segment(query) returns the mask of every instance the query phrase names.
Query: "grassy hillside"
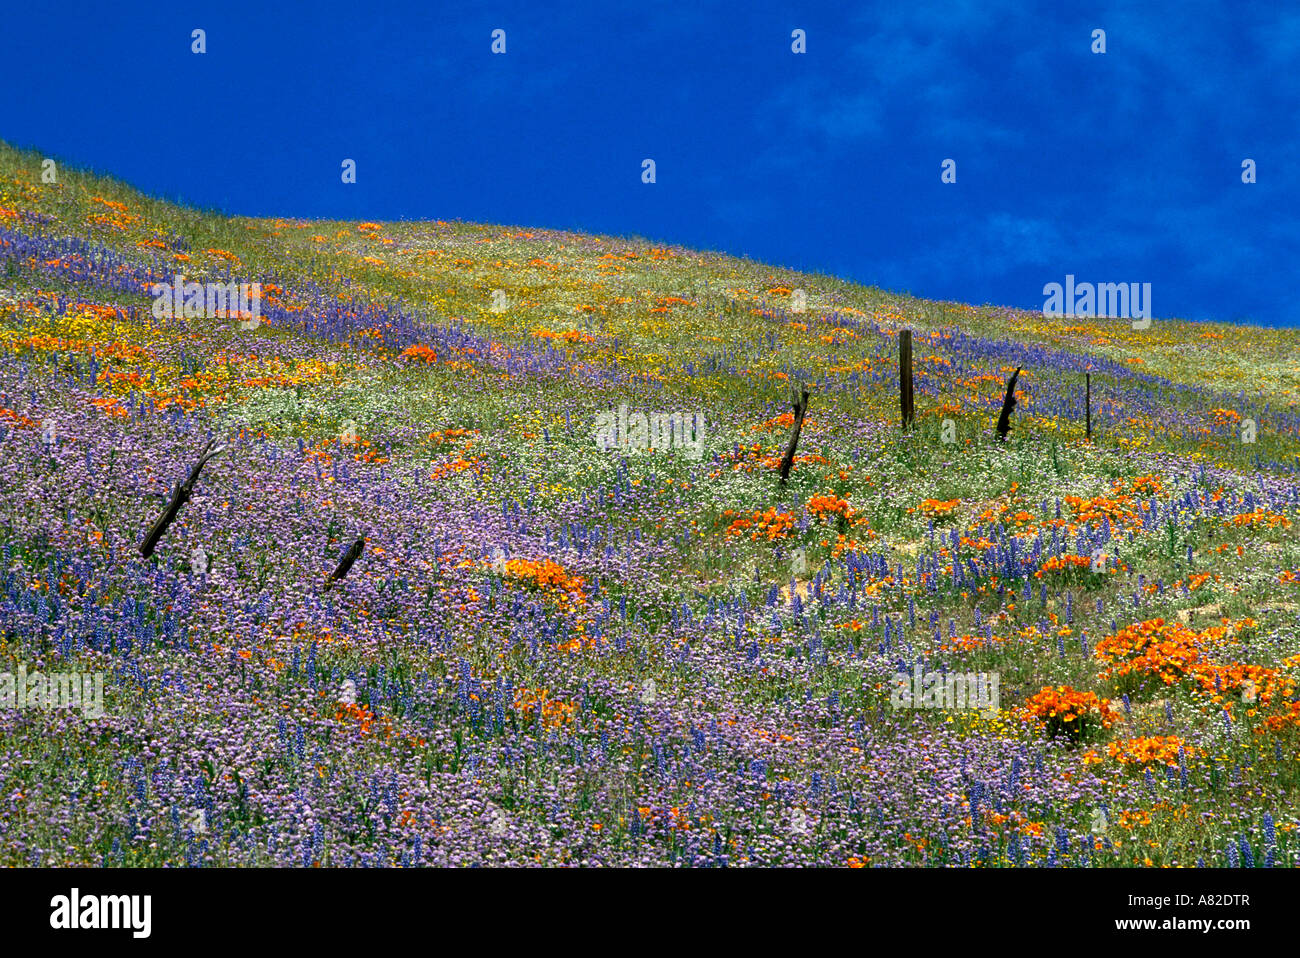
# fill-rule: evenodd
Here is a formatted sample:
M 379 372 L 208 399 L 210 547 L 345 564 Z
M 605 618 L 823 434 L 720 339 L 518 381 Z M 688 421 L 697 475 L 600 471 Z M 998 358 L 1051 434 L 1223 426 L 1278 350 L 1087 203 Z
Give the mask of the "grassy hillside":
M 712 253 L 535 228 L 442 222 L 366 223 L 222 218 L 150 199 L 115 181 L 66 170 L 42 183 L 41 156 L 0 148 L 0 671 L 104 673 L 104 716 L 38 708 L 0 709 L 0 864 L 528 864 L 1118 866 L 1296 864 L 1300 677 L 1300 333 L 1156 318 L 1151 326 L 919 300 Z M 151 286 L 176 279 L 262 283 L 259 316 L 156 317 Z M 602 450 L 593 434 L 621 409 L 704 417 L 700 448 Z M 894 676 L 920 671 L 998 677 L 996 708 L 900 707 Z M 223 445 L 149 559 L 136 548 L 210 440 Z M 898 425 L 898 332 L 914 331 L 917 426 Z M 790 386 L 808 383 L 812 400 L 788 485 L 774 471 L 791 430 Z M 992 432 L 1009 374 L 1023 366 L 1009 441 Z M 365 548 L 345 577 L 326 588 L 342 553 L 360 538 Z M 1084 439 L 1084 373 L 1091 373 L 1093 439 Z

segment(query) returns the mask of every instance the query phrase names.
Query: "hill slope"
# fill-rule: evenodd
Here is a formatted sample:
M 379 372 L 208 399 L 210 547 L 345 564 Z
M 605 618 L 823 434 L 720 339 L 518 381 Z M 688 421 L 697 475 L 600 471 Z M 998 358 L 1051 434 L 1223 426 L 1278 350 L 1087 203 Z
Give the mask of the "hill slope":
M 685 248 L 520 227 L 231 219 L 172 206 L 105 179 L 67 170 L 43 184 L 39 156 L 0 147 L 1 669 L 104 674 L 104 717 L 31 707 L 0 710 L 0 791 L 17 796 L 0 863 L 443 864 L 493 863 L 1114 865 L 1296 863 L 1300 550 L 1297 544 L 1300 335 L 1292 331 L 1156 320 L 1150 327 L 918 300 Z M 179 281 L 261 283 L 257 315 L 160 316 L 152 286 Z M 901 694 L 932 673 L 975 675 L 998 685 L 986 709 Z M 136 548 L 209 441 L 221 444 L 149 559 Z M 898 331 L 914 333 L 917 428 L 898 428 Z M 774 471 L 790 432 L 789 388 L 804 381 L 812 398 L 788 485 Z M 676 415 L 679 429 L 638 453 L 638 413 Z M 1022 366 L 1010 440 L 992 434 L 1008 374 Z M 1084 372 L 1091 373 L 1093 441 L 1084 440 Z M 326 581 L 358 538 L 365 548 L 340 580 Z

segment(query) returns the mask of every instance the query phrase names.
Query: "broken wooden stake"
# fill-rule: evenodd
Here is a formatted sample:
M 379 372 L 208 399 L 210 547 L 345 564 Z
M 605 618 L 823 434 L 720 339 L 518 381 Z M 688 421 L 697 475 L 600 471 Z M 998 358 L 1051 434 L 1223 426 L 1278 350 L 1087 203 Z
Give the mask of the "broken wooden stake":
M 914 424 L 914 402 L 912 356 L 912 334 L 910 329 L 900 331 L 899 371 L 900 377 L 900 402 L 903 428 L 907 429 Z
M 227 448 L 223 445 L 212 449 L 214 441 L 210 440 L 205 446 L 198 461 L 191 470 L 187 479 L 174 488 L 171 500 L 151 528 L 139 547 L 142 557 L 149 558 L 155 550 L 158 543 L 183 506 L 189 499 L 203 467 L 206 462 Z
M 336 581 L 341 580 L 348 572 L 356 560 L 361 554 L 364 548 L 364 538 L 358 538 L 341 558 L 337 566 L 325 583 L 324 591 L 328 591 Z
M 1006 394 L 996 429 L 1000 439 L 1004 441 L 1011 428 L 1010 421 L 1010 416 L 1016 405 L 1016 400 L 1014 396 L 1016 382 L 1021 370 L 1019 366 L 1008 381 Z
M 801 384 L 792 388 L 791 397 L 794 415 L 791 436 L 779 468 L 781 485 L 785 484 L 793 464 L 796 449 L 809 400 L 809 389 Z
M 1086 438 L 1090 442 L 1092 434 L 1091 425 L 1090 386 L 1090 373 L 1085 373 L 1086 383 Z

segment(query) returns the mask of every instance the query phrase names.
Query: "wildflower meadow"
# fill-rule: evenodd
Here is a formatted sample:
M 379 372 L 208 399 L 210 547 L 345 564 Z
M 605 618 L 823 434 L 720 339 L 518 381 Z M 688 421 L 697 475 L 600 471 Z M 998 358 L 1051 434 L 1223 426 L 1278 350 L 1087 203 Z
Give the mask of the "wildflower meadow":
M 65 168 L 44 182 L 41 155 L 0 146 L 0 797 L 0 864 L 8 866 L 370 866 L 1293 867 L 1300 861 L 1300 335 L 1294 330 L 1160 318 L 1144 322 L 927 301 L 734 257 L 624 238 L 465 222 L 353 222 L 225 217 L 148 197 L 112 179 Z M 913 414 L 900 414 L 900 338 L 907 333 Z M 1005 440 L 995 428 L 1006 398 L 1014 399 Z

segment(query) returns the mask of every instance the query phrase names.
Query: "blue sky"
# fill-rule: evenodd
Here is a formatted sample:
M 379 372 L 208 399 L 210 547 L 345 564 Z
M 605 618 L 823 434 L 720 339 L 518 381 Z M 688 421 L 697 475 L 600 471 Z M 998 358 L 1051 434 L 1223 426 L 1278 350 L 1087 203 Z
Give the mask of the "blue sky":
M 1300 326 L 1300 298 L 1292 291 L 1300 245 L 1300 8 L 1266 4 L 1124 3 L 679 3 L 317 3 L 263 3 L 10 5 L 0 35 L 0 139 L 121 178 L 149 193 L 238 214 L 377 219 L 453 219 L 631 235 L 742 255 L 938 299 L 1042 308 L 1042 287 L 1073 273 L 1080 282 L 1151 282 L 1154 315 Z M 357 160 L 357 184 L 340 182 L 342 159 Z M 207 54 L 189 52 L 195 27 L 207 31 Z M 489 52 L 494 28 L 506 30 L 507 54 Z M 791 53 L 791 30 L 806 30 L 807 54 Z M 1256 160 L 1258 183 L 1242 184 L 1241 162 Z M 946 157 L 957 162 L 957 183 L 939 180 Z M 1107 53 L 1091 53 L 1091 33 L 1105 29 Z M 641 183 L 641 162 L 657 163 L 657 183 Z

